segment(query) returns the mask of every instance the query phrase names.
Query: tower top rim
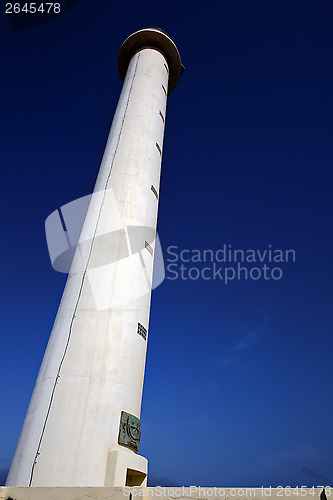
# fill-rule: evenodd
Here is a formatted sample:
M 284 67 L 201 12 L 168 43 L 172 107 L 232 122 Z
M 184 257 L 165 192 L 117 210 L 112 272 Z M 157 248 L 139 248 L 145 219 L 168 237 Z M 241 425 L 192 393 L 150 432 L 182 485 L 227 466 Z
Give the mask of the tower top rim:
M 169 76 L 168 95 L 172 92 L 177 85 L 184 68 L 181 63 L 181 59 L 176 45 L 170 37 L 162 29 L 149 27 L 137 31 L 132 34 L 125 40 L 120 49 L 118 57 L 118 71 L 122 81 L 124 81 L 129 63 L 133 56 L 142 49 L 149 48 L 155 49 L 159 51 L 164 55 L 169 67 Z

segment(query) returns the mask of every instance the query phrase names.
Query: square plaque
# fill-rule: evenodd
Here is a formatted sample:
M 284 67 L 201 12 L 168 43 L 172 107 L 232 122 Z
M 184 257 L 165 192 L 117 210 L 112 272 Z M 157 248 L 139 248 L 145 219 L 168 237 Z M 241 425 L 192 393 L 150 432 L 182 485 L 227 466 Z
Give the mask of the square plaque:
M 139 448 L 139 444 L 141 435 L 141 423 L 140 419 L 126 412 L 122 411 L 121 414 L 119 430 L 118 444 L 122 445 L 132 449 L 137 453 Z

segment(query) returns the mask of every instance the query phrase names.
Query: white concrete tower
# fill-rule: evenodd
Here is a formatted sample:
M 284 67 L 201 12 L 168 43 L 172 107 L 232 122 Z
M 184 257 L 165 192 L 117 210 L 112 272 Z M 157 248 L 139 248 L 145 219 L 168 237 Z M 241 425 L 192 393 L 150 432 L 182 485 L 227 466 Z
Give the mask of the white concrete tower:
M 176 45 L 163 30 L 148 28 L 133 33 L 121 47 L 118 59 L 119 73 L 124 82 L 100 169 L 63 295 L 26 416 L 7 480 L 6 486 L 67 487 L 145 485 L 147 473 L 147 460 L 137 454 L 140 435 L 140 415 L 147 343 L 153 261 L 164 128 L 167 96 L 176 86 L 183 69 Z M 66 205 L 61 211 L 66 222 Z

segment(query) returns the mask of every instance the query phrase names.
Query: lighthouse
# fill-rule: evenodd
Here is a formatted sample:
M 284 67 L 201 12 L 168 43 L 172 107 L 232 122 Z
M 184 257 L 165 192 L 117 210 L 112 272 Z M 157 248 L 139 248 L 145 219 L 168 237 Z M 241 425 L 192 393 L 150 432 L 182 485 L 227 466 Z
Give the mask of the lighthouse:
M 140 415 L 145 366 L 154 256 L 157 251 L 156 232 L 160 177 L 167 98 L 177 85 L 183 69 L 176 45 L 166 33 L 157 28 L 147 28 L 135 32 L 127 38 L 121 47 L 118 58 L 118 69 L 123 85 L 95 186 L 78 240 L 65 288 L 27 412 L 7 480 L 6 486 L 30 487 L 89 487 L 147 485 L 147 459 L 138 454 L 141 431 Z M 61 213 L 66 223 L 66 208 Z M 58 234 L 57 243 L 65 236 Z

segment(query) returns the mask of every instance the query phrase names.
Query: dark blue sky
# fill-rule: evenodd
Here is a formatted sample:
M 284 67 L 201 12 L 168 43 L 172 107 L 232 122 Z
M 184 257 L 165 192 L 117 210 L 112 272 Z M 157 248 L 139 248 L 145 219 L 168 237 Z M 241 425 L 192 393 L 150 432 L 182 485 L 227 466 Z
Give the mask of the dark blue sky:
M 1 64 L 2 68 L 0 136 L 2 237 L 1 302 L 1 402 L 0 469 L 3 477 L 9 467 L 67 276 L 52 271 L 43 228 L 46 217 L 60 206 L 92 191 L 121 87 L 116 65 L 119 46 L 130 33 L 145 26 L 159 26 L 176 41 L 186 70 L 168 102 L 160 199 L 158 229 L 165 258 L 170 245 L 189 250 L 222 249 L 224 244 L 240 249 L 295 249 L 297 261 L 279 265 L 284 271 L 281 280 L 207 280 L 167 280 L 153 292 L 147 363 L 142 410 L 142 434 L 140 453 L 148 458 L 153 484 L 228 486 L 324 485 L 333 483 L 332 314 L 332 269 L 333 5 L 332 1 L 287 0 L 232 0 L 198 4 L 187 2 L 122 2 L 82 0 L 69 14 L 33 29 L 12 33 L 3 8 L 0 13 Z

